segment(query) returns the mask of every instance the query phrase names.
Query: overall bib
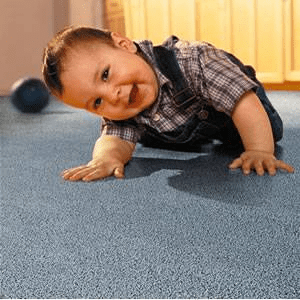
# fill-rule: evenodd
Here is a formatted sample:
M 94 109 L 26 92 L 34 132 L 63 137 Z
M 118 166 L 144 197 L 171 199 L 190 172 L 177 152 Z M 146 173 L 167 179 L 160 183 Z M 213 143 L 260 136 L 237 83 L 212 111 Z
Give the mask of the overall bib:
M 147 126 L 140 142 L 146 146 L 154 147 L 173 148 L 177 145 L 180 148 L 187 148 L 194 147 L 201 144 L 206 143 L 214 139 L 218 139 L 229 146 L 241 145 L 241 139 L 237 130 L 231 118 L 223 112 L 216 111 L 213 107 L 207 104 L 202 104 L 195 111 L 194 116 L 185 124 L 170 132 L 159 133 L 154 128 Z M 154 47 L 154 52 L 157 64 L 160 70 L 172 83 L 175 90 L 173 97 L 176 105 L 184 110 L 194 104 L 196 96 L 193 90 L 189 86 L 180 69 L 174 51 L 161 46 Z M 233 55 L 224 51 L 225 55 L 235 64 L 252 80 L 258 84 L 258 88 L 255 91 L 257 95 L 264 107 L 269 117 L 271 123 L 274 139 L 277 143 L 282 137 L 283 133 L 283 125 L 280 117 L 267 97 L 263 87 L 256 77 L 255 70 L 250 66 L 245 66 Z

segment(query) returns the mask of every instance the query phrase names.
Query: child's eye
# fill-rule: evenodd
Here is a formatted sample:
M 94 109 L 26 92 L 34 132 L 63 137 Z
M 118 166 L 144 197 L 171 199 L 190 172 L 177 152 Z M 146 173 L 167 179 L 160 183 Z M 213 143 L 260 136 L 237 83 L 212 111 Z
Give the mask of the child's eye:
M 106 68 L 103 72 L 101 78 L 103 81 L 107 81 L 109 76 L 109 68 Z
M 101 104 L 102 103 L 102 99 L 101 98 L 97 98 L 94 102 L 94 109 L 97 109 Z

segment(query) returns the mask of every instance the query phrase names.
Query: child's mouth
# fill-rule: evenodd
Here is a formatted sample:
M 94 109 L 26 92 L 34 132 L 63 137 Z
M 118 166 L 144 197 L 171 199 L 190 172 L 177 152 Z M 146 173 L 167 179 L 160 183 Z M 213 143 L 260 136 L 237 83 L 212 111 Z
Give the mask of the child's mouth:
M 137 98 L 138 88 L 136 84 L 134 83 L 131 91 L 129 96 L 129 100 L 128 104 L 131 105 L 135 104 L 137 99 L 135 98 Z

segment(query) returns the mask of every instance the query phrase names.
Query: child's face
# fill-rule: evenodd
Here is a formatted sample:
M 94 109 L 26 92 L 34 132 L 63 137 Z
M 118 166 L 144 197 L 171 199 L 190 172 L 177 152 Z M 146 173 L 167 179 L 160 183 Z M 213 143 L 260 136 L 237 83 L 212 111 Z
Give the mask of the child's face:
M 64 92 L 61 98 L 65 103 L 75 107 L 85 109 L 91 112 L 112 120 L 124 120 L 135 116 L 153 104 L 157 98 L 158 92 L 158 84 L 156 75 L 151 66 L 142 58 L 136 54 L 137 49 L 132 41 L 117 34 L 112 34 L 115 47 L 95 42 L 89 49 L 86 47 L 78 47 L 78 49 L 71 50 L 65 64 L 65 70 L 61 75 L 61 80 L 64 88 Z

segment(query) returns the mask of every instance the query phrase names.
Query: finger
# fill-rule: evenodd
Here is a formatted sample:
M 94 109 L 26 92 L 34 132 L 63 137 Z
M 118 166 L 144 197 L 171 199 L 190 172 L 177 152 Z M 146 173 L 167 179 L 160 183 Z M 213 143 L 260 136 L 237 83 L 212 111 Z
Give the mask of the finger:
M 283 161 L 281 160 L 277 160 L 276 162 L 276 166 L 279 170 L 280 169 L 284 170 L 290 173 L 293 173 L 295 170 L 291 165 L 287 164 Z
M 265 168 L 268 172 L 270 176 L 275 176 L 276 174 L 276 166 L 274 160 L 270 161 L 268 161 L 264 163 L 265 167 Z
M 97 168 L 99 167 L 91 169 L 91 172 L 86 175 L 81 179 L 86 182 L 91 181 L 103 179 L 112 175 L 113 175 L 113 169 L 101 168 Z
M 257 175 L 262 176 L 264 175 L 264 169 L 263 165 L 261 161 L 258 161 L 254 163 L 254 167 L 256 171 Z
M 79 170 L 78 171 L 78 172 L 69 177 L 68 180 L 75 181 L 81 180 L 86 176 L 91 173 L 96 169 L 87 167 L 85 169 Z
M 249 175 L 251 172 L 251 162 L 249 161 L 243 161 L 242 168 L 244 175 Z
M 61 176 L 65 178 L 63 179 L 68 179 L 68 178 L 73 176 L 73 175 L 77 173 L 81 170 L 85 169 L 87 167 L 85 166 L 81 166 L 77 167 L 65 170 L 61 173 Z
M 87 167 L 89 166 L 79 166 L 81 167 L 77 167 L 70 170 L 67 170 L 63 175 L 63 177 L 65 180 L 76 181 L 80 180 L 88 174 L 94 171 L 95 168 Z
M 104 168 L 102 169 L 95 169 L 94 171 L 87 175 L 82 178 L 83 181 L 90 181 L 102 179 L 109 176 L 114 175 L 116 178 L 121 179 L 125 177 L 124 174 L 124 166 L 120 166 L 122 167 L 118 167 L 113 170 L 108 170 Z
M 238 158 L 234 160 L 229 166 L 230 169 L 236 169 L 241 167 L 242 165 L 242 159 L 240 158 Z
M 91 181 L 98 180 L 102 179 L 111 175 L 111 174 L 106 173 L 104 170 L 95 169 L 97 170 L 93 170 L 89 173 L 85 175 L 82 179 L 83 181 L 87 182 Z
M 114 172 L 114 176 L 119 179 L 121 179 L 125 177 L 124 172 L 124 167 L 119 167 L 115 169 Z

